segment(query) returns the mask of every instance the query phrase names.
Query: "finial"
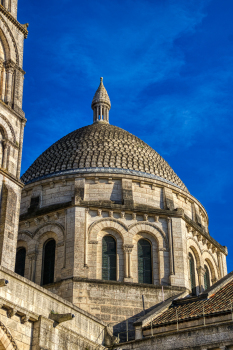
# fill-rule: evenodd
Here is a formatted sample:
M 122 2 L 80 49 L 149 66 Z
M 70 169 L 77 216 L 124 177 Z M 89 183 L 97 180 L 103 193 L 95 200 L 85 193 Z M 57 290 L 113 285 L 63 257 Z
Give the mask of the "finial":
M 98 122 L 102 122 L 109 123 L 109 111 L 111 107 L 111 103 L 107 92 L 103 84 L 103 77 L 101 77 L 100 80 L 100 84 L 96 92 L 92 101 L 92 105 L 91 106 L 93 110 L 93 123 Z

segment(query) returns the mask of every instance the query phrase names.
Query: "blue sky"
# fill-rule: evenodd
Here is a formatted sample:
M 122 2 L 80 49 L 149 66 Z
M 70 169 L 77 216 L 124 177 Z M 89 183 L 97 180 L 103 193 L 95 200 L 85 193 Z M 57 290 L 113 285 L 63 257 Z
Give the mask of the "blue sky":
M 22 23 L 29 22 L 29 35 L 25 43 L 24 68 L 26 72 L 25 79 L 23 108 L 28 120 L 25 130 L 22 169 L 22 174 L 38 156 L 54 142 L 73 130 L 92 123 L 91 101 L 102 75 L 111 100 L 110 123 L 125 129 L 141 138 L 163 156 L 186 185 L 191 193 L 204 205 L 208 213 L 210 234 L 229 249 L 228 270 L 233 270 L 232 211 L 232 203 L 233 183 L 232 178 L 233 164 L 232 160 L 233 148 L 233 23 L 232 19 L 233 7 L 233 0 L 117 0 L 87 1 L 53 0 L 43 2 L 36 0 L 19 0 L 18 20 Z

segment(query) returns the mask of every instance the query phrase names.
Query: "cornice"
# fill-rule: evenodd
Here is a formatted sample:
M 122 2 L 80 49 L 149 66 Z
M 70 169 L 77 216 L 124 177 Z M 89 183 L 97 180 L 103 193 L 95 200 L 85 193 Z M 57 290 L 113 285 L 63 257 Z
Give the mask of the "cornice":
M 26 124 L 27 120 L 23 115 L 21 115 L 12 108 L 5 103 L 4 101 L 0 100 L 0 104 L 2 104 L 2 106 L 3 106 L 11 112 L 17 117 L 20 119 L 18 120 L 24 121 Z M 22 114 L 24 114 L 23 110 L 21 108 Z
M 24 184 L 19 180 L 8 172 L 7 171 L 0 168 L 0 174 L 1 174 L 6 177 L 11 181 L 15 183 L 17 185 L 22 188 L 24 187 Z
M 26 39 L 28 35 L 28 29 L 27 31 L 28 24 L 25 24 L 23 25 L 18 22 L 9 11 L 7 11 L 3 5 L 0 5 L 0 10 L 14 25 L 24 34 L 24 38 Z

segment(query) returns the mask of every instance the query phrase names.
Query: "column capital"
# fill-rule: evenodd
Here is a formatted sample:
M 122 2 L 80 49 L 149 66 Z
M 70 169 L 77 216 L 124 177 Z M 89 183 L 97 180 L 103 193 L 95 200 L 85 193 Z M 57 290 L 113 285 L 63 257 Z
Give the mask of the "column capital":
M 198 275 L 204 276 L 205 272 L 206 272 L 205 268 L 202 267 L 202 266 L 198 266 L 200 267 L 197 267 L 197 270 L 196 268 Z
M 135 245 L 126 244 L 124 245 L 123 246 L 123 250 L 128 253 L 131 253 L 134 246 Z

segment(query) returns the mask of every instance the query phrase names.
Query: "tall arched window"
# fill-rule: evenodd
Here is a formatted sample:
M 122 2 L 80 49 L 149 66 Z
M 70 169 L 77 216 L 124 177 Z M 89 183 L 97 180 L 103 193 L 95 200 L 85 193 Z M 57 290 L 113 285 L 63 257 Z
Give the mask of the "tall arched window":
M 102 279 L 105 280 L 115 280 L 116 282 L 116 243 L 115 239 L 111 236 L 107 235 L 103 237 L 102 244 Z
M 22 247 L 18 249 L 16 255 L 15 272 L 23 277 L 24 277 L 25 267 L 26 251 L 27 250 L 23 247 Z
M 151 249 L 151 245 L 149 241 L 144 239 L 140 239 L 138 242 L 138 281 L 139 283 L 143 283 L 152 284 L 152 268 Z
M 193 256 L 190 252 L 189 254 L 189 259 L 190 275 L 191 286 L 192 294 L 195 295 L 196 295 L 196 289 L 195 272 L 195 265 Z
M 43 250 L 43 258 L 42 277 L 42 285 L 44 285 L 55 282 L 54 281 L 54 277 L 55 257 L 55 253 L 56 243 L 54 239 L 51 239 L 46 242 L 45 242 Z
M 204 277 L 204 288 L 205 290 L 209 288 L 210 286 L 210 275 L 209 270 L 207 266 L 208 265 L 204 265 L 205 272 Z

